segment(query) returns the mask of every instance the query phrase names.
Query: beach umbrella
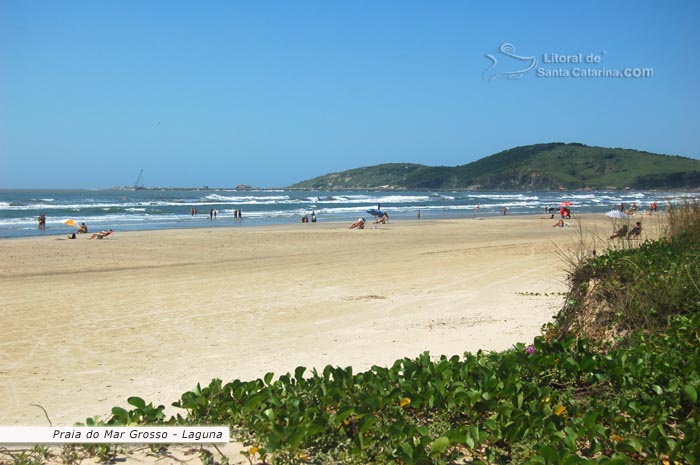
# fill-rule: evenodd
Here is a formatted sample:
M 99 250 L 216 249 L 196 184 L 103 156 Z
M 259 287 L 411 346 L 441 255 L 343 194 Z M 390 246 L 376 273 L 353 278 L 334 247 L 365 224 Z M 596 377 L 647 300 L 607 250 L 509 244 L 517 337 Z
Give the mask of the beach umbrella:
M 571 206 L 572 204 L 572 202 L 568 201 L 563 201 L 558 205 L 563 206 Z
M 69 219 L 65 221 L 64 220 L 64 224 L 74 227 L 78 227 L 78 225 L 73 219 Z
M 605 215 L 611 218 L 616 219 L 627 219 L 628 215 L 618 210 L 614 209 L 609 211 L 605 214 Z
M 382 216 L 385 214 L 381 211 L 373 208 L 366 211 L 367 213 L 372 215 L 376 217 L 377 216 L 381 217 Z

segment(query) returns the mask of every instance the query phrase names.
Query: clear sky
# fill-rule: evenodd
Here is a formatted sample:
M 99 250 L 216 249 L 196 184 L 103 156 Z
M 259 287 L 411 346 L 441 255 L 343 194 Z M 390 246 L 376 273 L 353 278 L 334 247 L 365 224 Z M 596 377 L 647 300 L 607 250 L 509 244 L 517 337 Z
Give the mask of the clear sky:
M 699 158 L 700 142 L 700 1 L 480 2 L 452 1 L 341 1 L 58 1 L 2 0 L 0 6 L 0 188 L 108 187 L 133 184 L 142 168 L 145 186 L 282 186 L 330 172 L 388 162 L 407 162 L 451 166 L 463 164 L 514 146 L 555 141 L 628 148 Z M 625 71 L 647 77 L 571 76 L 575 73 L 612 73 Z M 554 54 L 571 62 L 580 53 L 584 63 L 552 63 Z

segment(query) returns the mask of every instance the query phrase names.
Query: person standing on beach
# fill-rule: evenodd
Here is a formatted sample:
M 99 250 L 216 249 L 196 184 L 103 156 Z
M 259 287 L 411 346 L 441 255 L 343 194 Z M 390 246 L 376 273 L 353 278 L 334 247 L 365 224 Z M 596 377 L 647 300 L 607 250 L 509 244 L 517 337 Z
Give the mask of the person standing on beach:
M 420 221 L 421 217 L 421 212 L 422 211 L 418 210 L 417 215 L 417 220 Z
M 316 222 L 316 218 L 315 211 L 312 211 L 311 218 L 311 222 Z
M 44 228 L 45 230 L 46 222 L 46 218 L 44 214 L 42 213 L 38 216 L 37 221 L 38 219 L 38 228 L 43 230 Z
M 503 214 L 503 216 L 506 216 L 508 208 L 504 206 L 502 210 Z

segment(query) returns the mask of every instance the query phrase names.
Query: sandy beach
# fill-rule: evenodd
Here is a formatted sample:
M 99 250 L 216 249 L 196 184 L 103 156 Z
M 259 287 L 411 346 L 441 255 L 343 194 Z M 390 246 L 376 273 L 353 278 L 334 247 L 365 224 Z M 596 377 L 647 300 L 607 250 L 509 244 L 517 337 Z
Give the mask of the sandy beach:
M 506 349 L 518 342 L 529 342 L 562 305 L 566 265 L 557 252 L 578 244 L 579 227 L 551 228 L 552 221 L 535 216 L 490 218 L 483 220 L 402 221 L 363 230 L 347 230 L 348 224 L 304 224 L 270 227 L 179 230 L 120 233 L 106 240 L 39 238 L 0 240 L 0 297 L 4 305 L 0 318 L 0 425 L 48 425 L 40 404 L 56 425 L 71 425 L 92 416 L 106 417 L 112 406 L 126 406 L 126 397 L 137 396 L 169 407 L 183 392 L 213 379 L 255 379 L 270 371 L 281 374 L 300 366 L 350 365 L 360 370 L 429 351 L 434 355 Z M 581 221 L 584 228 L 595 227 L 593 218 Z M 610 224 L 600 220 L 607 233 Z

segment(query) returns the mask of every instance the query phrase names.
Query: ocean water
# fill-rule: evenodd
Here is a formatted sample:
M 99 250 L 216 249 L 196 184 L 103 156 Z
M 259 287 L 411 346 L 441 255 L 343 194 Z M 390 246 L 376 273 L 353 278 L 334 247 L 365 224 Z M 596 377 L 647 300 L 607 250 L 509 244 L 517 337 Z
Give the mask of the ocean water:
M 169 189 L 127 190 L 0 190 L 0 238 L 66 234 L 76 229 L 63 223 L 69 219 L 86 223 L 91 232 L 113 227 L 116 231 L 208 227 L 243 227 L 251 225 L 288 224 L 300 222 L 301 217 L 315 211 L 319 222 L 333 221 L 352 222 L 361 216 L 371 217 L 366 210 L 379 206 L 389 214 L 392 220 L 415 219 L 420 209 L 422 219 L 471 218 L 478 204 L 480 217 L 501 215 L 503 207 L 508 208 L 508 214 L 543 214 L 546 207 L 558 207 L 561 201 L 569 201 L 573 213 L 603 213 L 624 203 L 627 209 L 634 202 L 642 210 L 655 201 L 661 209 L 665 204 L 700 198 L 698 192 L 618 191 L 535 192 L 457 191 L 370 191 L 227 190 Z M 46 215 L 46 230 L 38 230 L 38 214 Z M 238 208 L 242 213 L 242 221 L 234 222 L 233 213 Z M 208 218 L 210 209 L 217 210 L 217 219 L 213 221 Z M 198 210 L 197 216 L 190 215 L 193 208 Z

